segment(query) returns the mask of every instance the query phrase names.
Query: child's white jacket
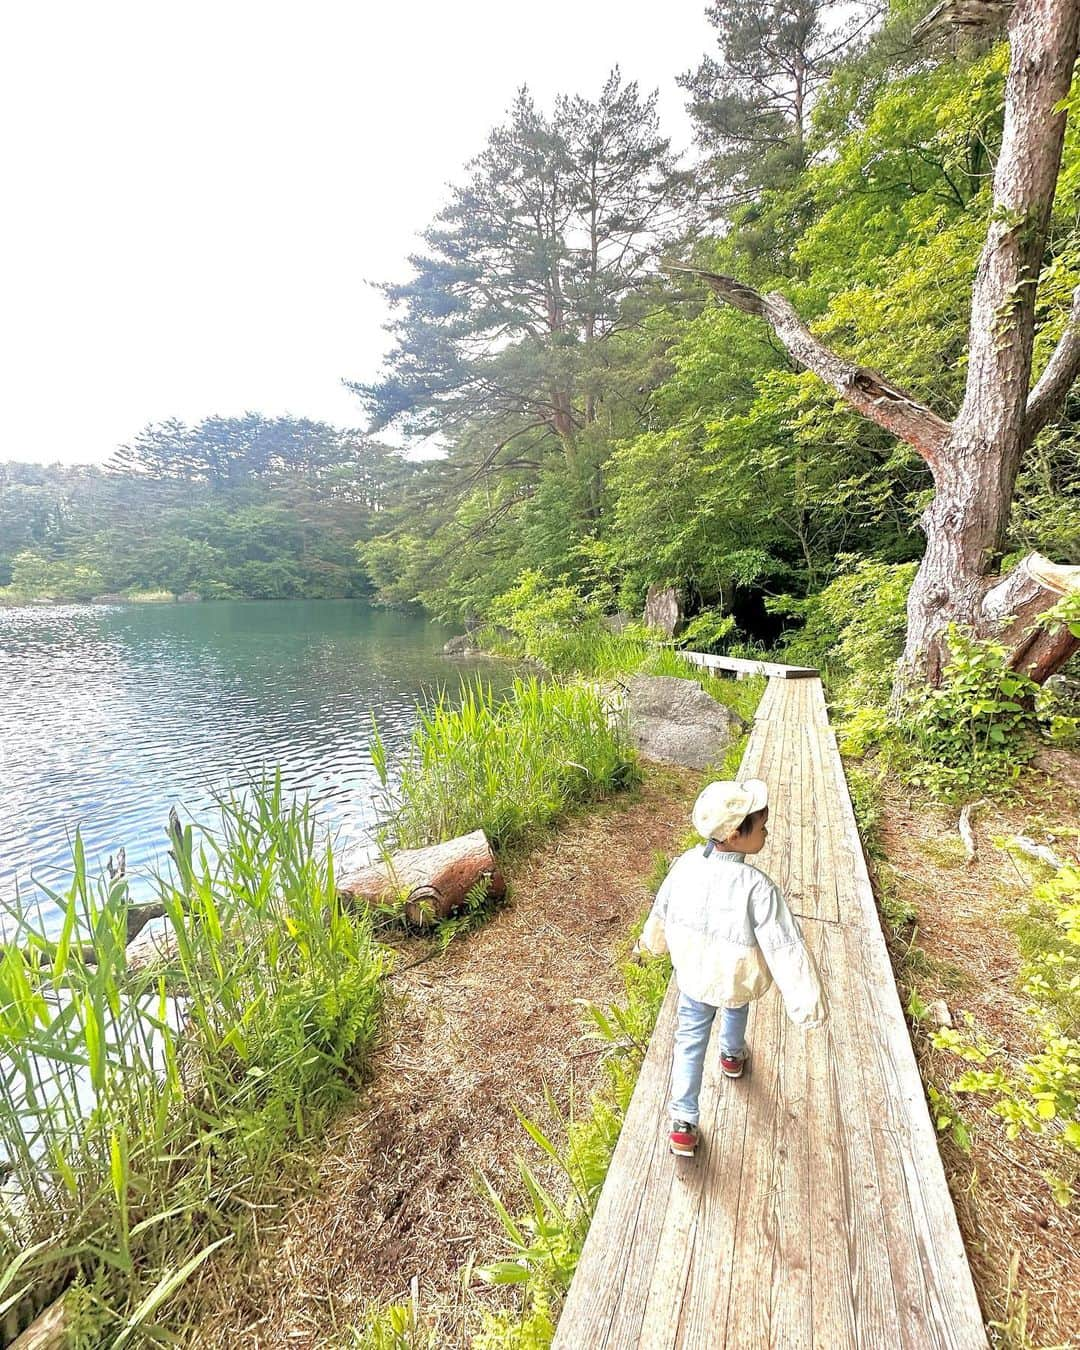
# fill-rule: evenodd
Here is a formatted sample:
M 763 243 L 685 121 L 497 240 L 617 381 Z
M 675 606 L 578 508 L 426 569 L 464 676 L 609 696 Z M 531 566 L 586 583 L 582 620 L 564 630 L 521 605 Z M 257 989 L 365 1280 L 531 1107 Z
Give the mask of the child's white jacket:
M 714 851 L 706 857 L 702 845 L 689 850 L 674 862 L 656 897 L 642 935 L 641 944 L 657 956 L 669 951 L 680 990 L 691 998 L 715 1006 L 739 1006 L 764 995 L 775 979 L 791 1021 L 806 1027 L 819 1026 L 826 1018 L 825 1000 L 814 963 L 798 924 L 774 882 L 739 853 Z

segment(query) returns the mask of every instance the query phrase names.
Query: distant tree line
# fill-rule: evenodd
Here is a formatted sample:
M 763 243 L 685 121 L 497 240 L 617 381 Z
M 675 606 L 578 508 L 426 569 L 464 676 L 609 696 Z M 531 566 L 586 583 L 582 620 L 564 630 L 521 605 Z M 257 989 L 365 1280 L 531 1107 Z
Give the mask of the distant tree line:
M 366 595 L 370 587 L 354 546 L 371 537 L 389 498 L 400 499 L 412 471 L 407 461 L 364 436 L 318 422 L 250 413 L 238 418 L 212 417 L 192 427 L 175 420 L 149 426 L 101 468 L 0 464 L 0 599 L 88 600 L 98 595 L 143 592 L 196 593 L 204 598 L 336 597 Z

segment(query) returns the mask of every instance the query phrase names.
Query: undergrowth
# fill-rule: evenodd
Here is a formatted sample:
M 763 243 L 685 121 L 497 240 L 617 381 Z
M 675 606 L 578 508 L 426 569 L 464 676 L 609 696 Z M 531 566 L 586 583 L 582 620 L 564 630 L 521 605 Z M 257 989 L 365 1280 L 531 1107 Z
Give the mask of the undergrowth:
M 1016 1064 L 1009 1061 L 1005 1046 L 988 1044 L 970 1034 L 935 1032 L 934 1043 L 974 1065 L 952 1082 L 954 1092 L 979 1094 L 991 1098 L 991 1109 L 1005 1121 L 1009 1139 L 1031 1134 L 1049 1143 L 1058 1162 L 1056 1171 L 1043 1174 L 1057 1202 L 1065 1207 L 1073 1200 L 1080 1175 L 1080 866 L 1065 864 L 1034 886 L 1027 904 L 1008 921 L 1018 939 L 1022 960 L 1020 971 L 1021 990 L 1030 1001 L 1026 1008 L 1039 1048 Z
M 176 943 L 168 970 L 130 968 L 127 944 L 128 884 L 124 877 L 95 882 L 88 876 L 81 839 L 76 835 L 73 880 L 67 893 L 51 895 L 64 916 L 59 942 L 47 941 L 36 928 L 36 915 L 16 906 L 7 919 L 12 939 L 0 958 L 0 1145 L 9 1173 L 0 1201 L 0 1309 L 6 1339 L 70 1286 L 83 1345 L 154 1344 L 185 1320 L 186 1282 L 222 1243 L 243 1244 L 254 1213 L 283 1201 L 293 1188 L 282 1177 L 283 1157 L 320 1129 L 329 1111 L 359 1080 L 375 1036 L 388 954 L 374 942 L 368 914 L 346 912 L 338 902 L 331 854 L 308 805 L 284 802 L 280 782 L 221 802 L 217 829 L 173 829 L 172 869 L 158 880 L 159 898 Z
M 619 720 L 600 693 L 587 686 L 532 680 L 516 680 L 509 694 L 497 697 L 479 680 L 463 689 L 459 706 L 453 706 L 445 696 L 420 714 L 398 781 L 392 784 L 377 731 L 373 758 L 383 786 L 386 833 L 397 847 L 419 847 L 481 828 L 497 848 L 519 841 L 532 829 L 550 825 L 572 806 L 630 786 L 640 778 L 635 756 Z
M 584 598 L 570 586 L 551 582 L 539 572 L 528 572 L 492 606 L 492 624 L 478 636 L 490 650 L 531 660 L 555 676 L 579 676 L 602 681 L 613 681 L 639 674 L 696 679 L 706 692 L 747 720 L 751 719 L 765 685 L 764 679 L 736 680 L 714 676 L 687 659 L 677 648 L 712 650 L 735 630 L 730 616 L 703 615 L 692 621 L 677 641 L 634 622 L 615 633 L 607 628 L 600 607 Z
M 519 1113 L 520 1124 L 547 1163 L 561 1176 L 568 1197 L 563 1201 L 543 1181 L 537 1168 L 519 1156 L 518 1169 L 530 1202 L 526 1212 L 512 1216 L 489 1183 L 483 1182 L 508 1244 L 507 1257 L 476 1272 L 486 1282 L 519 1286 L 521 1302 L 519 1312 L 483 1313 L 483 1328 L 473 1342 L 474 1350 L 544 1350 L 554 1335 L 555 1313 L 570 1286 L 670 977 L 670 963 L 665 959 L 623 966 L 624 999 L 604 1010 L 593 1003 L 585 1007 L 592 1034 L 604 1043 L 604 1082 L 581 1117 L 562 1118 L 553 1099 L 547 1097 L 548 1110 L 560 1127 L 556 1139 Z

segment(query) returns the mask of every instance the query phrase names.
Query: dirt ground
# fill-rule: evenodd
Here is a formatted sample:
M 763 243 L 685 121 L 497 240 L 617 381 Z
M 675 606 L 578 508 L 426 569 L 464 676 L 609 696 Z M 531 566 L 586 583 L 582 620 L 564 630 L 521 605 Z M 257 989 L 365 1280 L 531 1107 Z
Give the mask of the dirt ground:
M 371 1086 L 335 1122 L 325 1145 L 315 1188 L 298 1197 L 280 1226 L 263 1236 L 257 1270 L 220 1273 L 216 1296 L 210 1280 L 202 1289 L 203 1314 L 193 1343 L 208 1347 L 311 1347 L 346 1343 L 349 1328 L 361 1325 L 368 1304 L 418 1300 L 423 1323 L 436 1325 L 439 1346 L 466 1345 L 477 1316 L 475 1297 L 466 1314 L 461 1283 L 471 1266 L 507 1256 L 496 1215 L 477 1187 L 482 1172 L 514 1213 L 524 1201 L 513 1157 L 531 1148 L 512 1107 L 547 1127 L 546 1090 L 552 1093 L 562 1113 L 585 1101 L 598 1082 L 598 1046 L 585 1036 L 579 1000 L 610 1002 L 622 992 L 617 966 L 629 928 L 649 907 L 646 883 L 657 849 L 670 854 L 685 836 L 700 774 L 653 768 L 640 789 L 573 820 L 527 856 L 508 865 L 510 901 L 482 928 L 454 941 L 444 955 L 405 968 L 429 952 L 420 942 L 403 947 Z M 473 1292 L 495 1305 L 509 1295 L 473 1284 Z
M 937 810 L 912 802 L 895 780 L 885 787 L 881 838 L 895 896 L 915 907 L 916 924 L 890 943 L 903 998 L 913 988 L 925 1002 L 944 998 L 957 1027 L 1001 1047 L 1013 1068 L 1035 1047 L 1018 980 L 1020 958 L 1016 938 L 1004 920 L 1029 894 L 1033 871 L 993 842 L 1019 833 L 1051 847 L 1063 861 L 1077 860 L 1080 825 L 1080 754 L 1044 750 L 1018 801 L 1004 807 L 986 805 L 974 812 L 976 858 L 966 862 L 955 810 Z M 960 1094 L 947 1099 L 973 1135 L 971 1152 L 962 1151 L 947 1129 L 938 1138 L 984 1315 L 989 1322 L 1014 1323 L 1008 1332 L 997 1330 L 998 1342 L 1011 1350 L 1080 1345 L 1080 1199 L 1069 1210 L 1057 1206 L 1041 1173 L 1056 1167 L 1050 1151 L 1026 1135 L 1009 1142 L 1003 1121 L 989 1110 L 989 1099 Z M 912 1035 L 924 1080 L 942 1092 L 968 1066 L 955 1056 L 931 1046 L 929 1020 Z M 1011 1299 L 1009 1272 L 1014 1256 L 1018 1265 Z

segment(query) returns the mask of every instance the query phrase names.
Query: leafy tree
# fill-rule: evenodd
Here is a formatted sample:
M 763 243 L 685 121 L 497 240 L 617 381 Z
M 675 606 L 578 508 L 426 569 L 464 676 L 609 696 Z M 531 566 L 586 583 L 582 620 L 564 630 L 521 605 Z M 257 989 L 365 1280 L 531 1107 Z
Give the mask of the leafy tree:
M 1066 0 L 1018 0 L 1009 21 L 1010 55 L 1002 146 L 995 169 L 993 199 L 973 294 L 963 402 L 951 423 L 871 369 L 840 358 L 806 327 L 788 300 L 777 292 L 764 296 L 727 276 L 707 278 L 717 294 L 734 307 L 764 317 L 796 361 L 819 374 L 857 410 L 914 447 L 933 473 L 935 493 L 922 518 L 928 544 L 909 598 L 904 678 L 925 677 L 937 685 L 948 660 L 947 633 L 955 624 L 984 637 L 1005 632 L 1016 667 L 1040 680 L 1055 672 L 1078 645 L 1067 626 L 1050 635 L 1040 629 L 1037 617 L 1065 590 L 1080 583 L 1035 555 L 1001 578 L 991 571 L 1003 552 L 1019 466 L 1039 434 L 1059 417 L 1080 366 L 1080 286 L 1063 334 L 1036 386 L 1030 391 L 1036 317 L 1037 284 L 1044 257 L 1065 134 L 1065 107 L 1080 36 L 1080 9 Z
M 616 69 L 595 101 L 560 97 L 550 117 L 540 112 L 526 89 L 519 93 L 506 124 L 498 127 L 424 237 L 428 252 L 409 259 L 417 275 L 406 284 L 383 287 L 397 315 L 391 327 L 396 343 L 382 382 L 356 388 L 372 414 L 375 428 L 395 422 L 417 437 L 436 434 L 448 440 L 463 488 L 491 475 L 512 473 L 526 495 L 553 454 L 561 456 L 571 476 L 587 484 L 586 512 L 598 513 L 602 486 L 590 429 L 600 418 L 611 345 L 628 321 L 624 302 L 648 286 L 647 267 L 669 220 L 664 185 L 672 167 L 666 139 L 659 134 L 655 95 L 642 97 L 635 83 L 624 84 Z
M 810 114 L 816 95 L 831 75 L 839 56 L 878 16 L 879 6 L 852 5 L 831 0 L 714 0 L 705 13 L 717 36 L 718 56 L 706 56 L 697 69 L 678 79 L 690 96 L 689 108 L 699 144 L 705 152 L 704 176 L 716 215 L 735 203 L 755 199 L 764 187 L 781 184 L 806 166 Z

